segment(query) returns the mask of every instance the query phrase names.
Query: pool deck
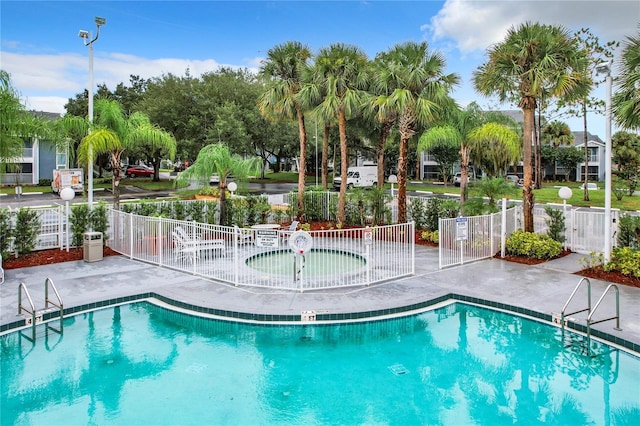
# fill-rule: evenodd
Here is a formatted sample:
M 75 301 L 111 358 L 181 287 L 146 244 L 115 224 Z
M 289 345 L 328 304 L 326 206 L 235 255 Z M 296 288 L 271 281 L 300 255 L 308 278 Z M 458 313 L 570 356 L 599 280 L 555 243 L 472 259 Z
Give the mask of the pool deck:
M 438 249 L 416 245 L 416 273 L 412 276 L 371 286 L 306 292 L 293 292 L 234 286 L 118 256 L 106 257 L 102 261 L 90 263 L 79 261 L 5 271 L 5 283 L 0 286 L 0 326 L 6 328 L 22 319 L 17 314 L 19 282 L 25 282 L 37 309 L 44 308 L 44 283 L 47 276 L 53 280 L 64 302 L 65 309 L 87 305 L 97 302 L 150 293 L 188 305 L 221 311 L 282 316 L 286 315 L 299 316 L 302 311 L 314 311 L 329 314 L 336 314 L 382 311 L 392 313 L 399 308 L 440 299 L 453 294 L 469 301 L 495 302 L 497 307 L 549 315 L 559 312 L 581 277 L 572 273 L 583 269 L 579 262 L 585 255 L 575 254 L 534 266 L 529 266 L 496 259 L 491 259 L 438 270 Z M 614 330 L 615 321 L 607 321 L 594 325 L 592 329 L 632 343 L 635 352 L 640 348 L 640 289 L 620 285 L 620 330 Z M 611 292 L 593 316 L 597 320 L 615 316 L 615 293 Z M 574 311 L 586 307 L 586 288 L 582 287 L 567 310 Z M 593 306 L 609 283 L 591 279 Z M 585 314 L 575 314 L 576 323 L 584 322 Z

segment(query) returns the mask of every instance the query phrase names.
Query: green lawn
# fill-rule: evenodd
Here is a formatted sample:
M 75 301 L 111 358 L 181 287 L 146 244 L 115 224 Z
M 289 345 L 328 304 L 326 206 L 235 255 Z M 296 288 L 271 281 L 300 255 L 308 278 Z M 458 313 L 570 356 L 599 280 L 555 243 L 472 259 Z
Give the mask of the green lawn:
M 583 201 L 583 190 L 579 188 L 581 183 L 570 183 L 565 185 L 572 189 L 573 194 L 566 204 L 578 207 L 604 207 L 604 195 L 603 182 L 598 184 L 600 189 L 589 191 L 590 201 Z M 148 191 L 170 191 L 176 189 L 173 182 L 165 179 L 154 183 L 151 179 L 139 178 L 133 179 L 123 179 L 120 185 L 132 185 Z M 547 183 L 540 189 L 534 191 L 535 201 L 540 204 L 551 203 L 562 204 L 563 200 L 558 195 L 558 188 L 563 185 L 559 183 Z M 448 193 L 459 194 L 459 188 L 452 185 L 446 187 L 425 182 L 410 181 L 407 187 L 407 191 L 425 191 L 440 194 Z M 278 173 L 269 173 L 265 175 L 265 179 L 252 179 L 251 182 L 276 183 L 297 183 L 298 176 L 296 172 L 282 172 Z M 624 210 L 640 210 L 640 196 L 636 195 L 631 197 L 625 196 L 620 202 L 612 195 L 612 208 Z M 34 186 L 26 185 L 22 187 L 24 193 L 31 192 L 51 193 L 51 186 Z M 99 179 L 95 178 L 94 183 L 94 188 L 111 188 L 111 178 Z M 7 194 L 15 194 L 15 186 L 0 187 L 0 193 Z M 198 192 L 198 190 L 181 190 L 180 197 L 190 196 Z M 307 176 L 306 181 L 307 185 L 315 185 L 315 176 Z M 521 192 L 517 191 L 518 194 L 507 198 L 516 199 L 521 199 Z M 390 188 L 390 184 L 385 184 L 385 188 Z

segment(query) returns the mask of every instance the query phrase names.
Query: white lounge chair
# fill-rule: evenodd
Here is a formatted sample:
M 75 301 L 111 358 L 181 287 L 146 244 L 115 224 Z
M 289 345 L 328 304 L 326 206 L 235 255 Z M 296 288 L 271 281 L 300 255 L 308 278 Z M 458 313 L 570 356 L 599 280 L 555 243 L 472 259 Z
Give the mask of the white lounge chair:
M 226 247 L 223 239 L 215 239 L 205 240 L 190 238 L 186 238 L 177 230 L 172 232 L 172 234 L 174 245 L 174 257 L 176 261 L 182 258 L 187 258 L 193 262 L 201 258 L 201 252 L 206 251 L 219 251 L 224 256 Z
M 238 244 L 242 244 L 251 243 L 253 240 L 254 231 L 249 229 L 240 228 L 236 225 L 234 225 L 234 229 Z
M 297 230 L 297 227 L 299 223 L 297 220 L 293 220 L 288 229 L 282 232 L 282 245 L 286 244 L 291 234 Z

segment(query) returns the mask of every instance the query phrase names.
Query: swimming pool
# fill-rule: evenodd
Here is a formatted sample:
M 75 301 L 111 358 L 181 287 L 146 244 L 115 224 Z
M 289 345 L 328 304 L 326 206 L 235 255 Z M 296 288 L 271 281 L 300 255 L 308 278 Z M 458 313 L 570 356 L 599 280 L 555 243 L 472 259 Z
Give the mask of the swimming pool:
M 14 332 L 1 337 L 1 424 L 400 424 L 494 424 L 498 423 L 605 424 L 623 419 L 631 424 L 640 424 L 640 358 L 599 344 L 595 359 L 563 347 L 558 329 L 532 320 L 471 305 L 457 303 L 416 315 L 386 320 L 328 325 L 257 325 L 198 318 L 142 302 L 85 313 L 65 320 L 64 336 L 53 333 L 40 337 L 35 346 Z

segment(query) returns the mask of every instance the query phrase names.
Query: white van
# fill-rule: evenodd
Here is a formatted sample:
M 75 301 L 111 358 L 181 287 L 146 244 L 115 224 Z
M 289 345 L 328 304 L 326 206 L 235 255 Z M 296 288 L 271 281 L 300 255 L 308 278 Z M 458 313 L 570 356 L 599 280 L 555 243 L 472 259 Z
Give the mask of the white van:
M 377 185 L 377 165 L 371 165 L 372 166 L 349 167 L 347 173 L 347 188 L 349 189 L 355 187 L 371 187 Z M 336 177 L 333 181 L 333 186 L 335 189 L 339 189 L 341 185 L 341 177 Z

